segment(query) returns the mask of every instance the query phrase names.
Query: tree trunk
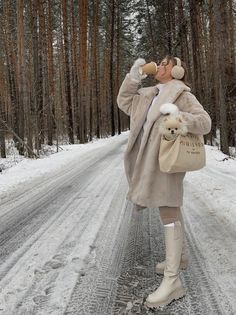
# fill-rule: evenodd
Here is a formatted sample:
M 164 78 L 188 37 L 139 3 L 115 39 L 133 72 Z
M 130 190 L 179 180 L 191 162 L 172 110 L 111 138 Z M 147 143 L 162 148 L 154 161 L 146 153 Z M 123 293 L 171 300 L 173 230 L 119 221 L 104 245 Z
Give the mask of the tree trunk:
M 71 0 L 71 26 L 72 24 L 71 31 L 71 37 L 72 63 L 73 66 L 71 70 L 72 70 L 72 97 L 74 109 L 74 133 L 76 136 L 78 140 L 80 136 L 79 127 L 79 87 L 78 76 L 79 70 L 78 53 L 78 49 L 77 22 L 75 9 L 73 0 Z
M 87 98 L 87 69 L 88 65 L 87 54 L 87 31 L 88 5 L 87 0 L 79 0 L 79 8 L 80 12 L 79 21 L 79 63 L 80 73 L 79 71 L 80 93 L 80 129 L 81 133 L 80 138 L 82 144 L 88 141 L 87 136 L 87 116 L 86 114 L 88 101 Z
M 222 24 L 222 14 L 224 10 L 224 4 L 220 1 L 213 1 L 213 7 L 215 18 L 215 22 L 216 38 L 217 48 L 215 52 L 215 56 L 217 64 L 217 69 L 221 69 L 221 73 L 218 77 L 218 99 L 219 107 L 218 105 L 220 116 L 220 135 L 221 149 L 225 154 L 229 154 L 228 139 L 228 135 L 227 114 L 227 109 L 225 99 L 225 76 L 224 69 L 225 71 L 224 54 L 225 48 L 223 44 L 224 42 L 224 36 L 227 34 L 224 34 Z
M 48 58 L 47 62 L 48 74 L 48 94 L 49 92 L 48 98 L 49 102 L 48 103 L 47 126 L 48 130 L 48 145 L 52 145 L 53 143 L 53 136 L 54 132 L 52 131 L 56 128 L 55 119 L 52 118 L 55 117 L 54 102 L 55 95 L 54 80 L 54 76 L 53 55 L 53 35 L 52 30 L 53 32 L 52 17 L 52 4 L 51 0 L 47 0 L 47 14 L 48 18 L 47 31 L 47 54 Z
M 98 25 L 98 17 L 99 1 L 97 0 L 93 0 L 93 9 L 94 7 L 93 16 L 93 20 L 92 51 L 92 83 L 93 96 L 92 100 L 94 107 L 94 111 L 93 111 L 95 115 L 94 124 L 95 128 L 94 128 L 97 138 L 100 138 L 100 128 L 101 118 L 100 101 L 99 80 L 100 80 L 98 74 L 98 47 L 97 43 Z
M 18 56 L 17 71 L 18 84 L 19 98 L 19 104 L 17 116 L 18 116 L 18 125 L 19 135 L 21 139 L 24 139 L 25 130 L 24 127 L 25 119 L 24 121 L 25 107 L 25 103 L 27 102 L 25 72 L 25 61 L 24 32 L 24 0 L 17 0 L 17 52 Z M 24 146 L 22 142 L 18 143 L 18 147 L 19 153 L 20 155 L 24 155 Z
M 34 119 L 33 121 L 34 127 L 35 147 L 38 155 L 41 147 L 40 134 L 40 114 L 39 112 L 40 94 L 42 91 L 40 78 L 39 71 L 40 62 L 39 57 L 40 54 L 39 47 L 38 22 L 39 22 L 38 5 L 37 1 L 31 0 L 30 4 L 31 12 L 30 19 L 32 50 L 32 86 L 31 90 L 32 96 L 32 104 L 31 106 Z
M 151 56 L 153 60 L 154 58 L 154 61 L 157 57 L 157 52 L 154 38 L 153 31 L 153 26 L 152 22 L 151 17 L 149 6 L 149 1 L 147 0 L 145 2 L 146 6 L 146 10 L 148 23 L 150 36 L 151 46 Z
M 202 60 L 201 33 L 202 35 L 200 16 L 200 1 L 189 0 L 190 11 L 191 21 L 192 46 L 193 58 L 193 67 L 194 65 L 193 74 L 193 79 L 194 93 L 196 94 L 197 98 L 201 100 L 203 93 L 202 81 L 203 79 L 202 72 L 203 74 L 202 67 Z
M 110 113 L 111 131 L 111 135 L 114 136 L 115 134 L 115 126 L 114 107 L 114 81 L 114 76 L 113 78 L 114 72 L 114 65 L 113 60 L 114 56 L 114 46 L 115 26 L 115 0 L 112 0 L 111 3 L 111 14 L 110 33 L 110 56 L 109 60 L 110 62 L 109 79 L 110 97 Z
M 63 27 L 64 48 L 65 66 L 65 91 L 67 107 L 68 119 L 68 134 L 70 143 L 74 144 L 74 136 L 73 117 L 73 112 L 71 96 L 71 86 L 70 81 L 71 83 L 70 76 L 70 49 L 69 45 L 68 24 L 67 2 L 66 0 L 62 0 L 62 7 Z
M 116 71 L 115 90 L 115 96 L 117 96 L 119 91 L 119 88 L 121 84 L 120 65 L 120 53 L 121 49 L 120 44 L 120 28 L 121 30 L 120 16 L 121 12 L 120 11 L 120 0 L 118 0 L 117 3 L 117 10 L 116 29 Z M 120 110 L 118 106 L 116 106 L 117 110 L 117 128 L 118 134 L 121 134 L 121 119 Z
M 177 16 L 179 28 L 179 32 L 180 50 L 180 54 L 181 60 L 185 61 L 188 67 L 188 77 L 191 78 L 190 63 L 189 56 L 189 52 L 187 34 L 187 20 L 184 14 L 183 4 L 182 0 L 178 0 L 178 14 Z
M 45 67 L 44 58 L 44 52 L 45 46 L 44 48 L 45 36 L 45 31 L 44 8 L 44 0 L 38 0 L 38 53 L 38 67 L 38 79 L 37 104 L 37 108 L 38 130 L 38 150 L 41 149 L 42 144 L 44 144 L 45 136 L 45 126 L 44 115 L 45 111 L 44 104 L 44 85 L 45 87 L 44 78 L 44 65 Z

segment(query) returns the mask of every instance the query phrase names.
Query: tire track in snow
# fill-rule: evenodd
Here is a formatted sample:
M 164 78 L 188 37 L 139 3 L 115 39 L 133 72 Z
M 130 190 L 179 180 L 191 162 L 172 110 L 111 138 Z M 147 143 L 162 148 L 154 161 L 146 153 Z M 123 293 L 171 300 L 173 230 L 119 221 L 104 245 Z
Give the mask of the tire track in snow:
M 1 217 L 0 232 L 1 258 L 0 257 L 1 264 L 18 248 L 32 235 L 36 233 L 40 226 L 45 224 L 55 216 L 55 218 L 61 215 L 59 207 L 68 207 L 67 200 L 71 194 L 76 194 L 76 198 L 80 198 L 81 192 L 86 185 L 93 181 L 93 177 L 102 172 L 106 163 L 102 162 L 101 157 L 98 159 L 96 158 L 91 160 L 90 164 L 84 169 L 79 168 L 78 172 L 74 168 L 73 172 L 66 173 L 61 179 L 60 175 L 58 181 L 53 181 L 52 187 L 45 186 L 45 190 L 32 198 L 28 191 L 28 201 L 23 200 L 23 204 L 19 203 L 11 208 L 11 211 Z M 111 151 L 102 155 L 103 160 L 110 157 L 118 149 L 112 149 Z M 100 159 L 100 167 L 93 174 L 95 166 Z M 7 207 L 6 203 L 3 207 Z M 0 280 L 1 278 L 1 272 L 0 274 Z M 120 144 L 122 145 L 124 141 Z M 63 214 L 64 209 L 62 211 Z
M 126 202 L 127 183 L 123 176 L 122 179 L 110 205 L 110 210 L 104 220 L 104 223 L 93 246 L 96 251 L 96 257 L 94 267 L 78 279 L 65 312 L 64 315 L 75 314 L 110 314 L 111 309 L 116 295 L 117 279 L 120 273 L 124 252 L 124 247 L 126 244 L 126 239 L 129 229 L 129 225 L 131 217 L 131 211 L 130 207 Z
M 187 235 L 187 243 L 189 244 L 190 260 L 190 265 L 187 270 L 181 273 L 181 277 L 183 284 L 187 291 L 186 296 L 178 301 L 174 301 L 165 308 L 154 311 L 149 310 L 144 306 L 144 302 L 148 294 L 156 289 L 161 283 L 163 276 L 155 274 L 155 266 L 157 262 L 164 260 L 164 239 L 162 223 L 160 221 L 158 209 L 150 209 L 137 213 L 133 213 L 131 221 L 132 223 L 127 243 L 124 262 L 121 274 L 118 280 L 117 294 L 113 310 L 107 313 L 116 315 L 125 314 L 173 314 L 190 315 L 225 314 L 222 310 L 217 300 L 217 297 L 207 277 L 207 273 L 204 271 L 199 254 L 196 250 L 193 240 Z
M 16 311 L 21 310 L 19 311 L 25 310 L 25 305 L 27 305 L 27 310 L 34 314 L 49 312 L 48 301 L 49 303 L 54 292 L 56 296 L 53 300 L 58 299 L 59 291 L 62 290 L 61 299 L 65 299 L 70 292 L 73 281 L 76 281 L 77 275 L 81 268 L 80 264 L 83 263 L 81 255 L 84 245 L 92 235 L 92 240 L 94 237 L 94 233 L 96 229 L 96 221 L 103 222 L 103 217 L 108 210 L 106 204 L 109 203 L 109 195 L 113 196 L 112 190 L 116 187 L 117 183 L 112 184 L 109 181 L 101 186 L 98 182 L 102 182 L 102 177 L 108 177 L 112 172 L 111 167 L 112 169 L 115 165 L 114 161 L 111 166 L 110 164 L 105 170 L 87 189 L 89 191 L 94 190 L 94 195 L 97 195 L 97 199 L 91 199 L 83 204 L 84 212 L 76 220 L 76 214 L 72 221 L 75 221 L 74 227 L 69 230 L 62 243 L 57 247 L 56 260 L 63 269 L 53 268 L 54 260 L 52 260 L 52 268 L 50 265 L 50 261 L 48 261 L 43 265 L 39 271 L 39 277 L 35 277 L 35 280 L 32 285 L 25 294 L 25 297 L 21 300 L 20 305 L 15 308 Z M 51 234 L 57 234 L 53 231 L 47 231 Z M 59 312 L 59 306 L 58 305 L 55 312 Z M 70 218 L 68 225 L 72 223 Z M 33 308 L 30 308 L 30 303 Z M 66 284 L 70 281 L 69 285 Z
M 164 314 L 199 315 L 217 314 L 222 315 L 233 315 L 233 312 L 226 296 L 221 292 L 219 292 L 208 273 L 202 253 L 198 248 L 195 238 L 189 229 L 189 224 L 187 220 L 187 240 L 190 264 L 187 270 L 181 273 L 181 278 L 186 289 L 187 293 L 185 297 L 172 303 L 163 309 L 152 311 L 146 308 L 143 304 L 147 295 L 158 287 L 162 280 L 162 275 L 155 274 L 155 263 L 164 259 L 164 249 L 163 228 L 159 216 L 159 211 L 156 209 L 151 209 L 138 212 L 133 212 L 127 205 L 125 210 L 131 212 L 131 218 L 123 220 L 122 225 L 123 229 L 116 237 L 112 259 L 111 253 L 107 252 L 106 258 L 110 259 L 110 265 L 106 263 L 106 269 L 100 267 L 78 281 L 67 309 L 64 315 L 88 315 L 92 314 L 101 315 Z M 116 266 L 118 266 L 115 273 L 113 268 L 114 261 L 118 261 Z M 117 244 L 123 244 L 119 248 Z M 116 255 L 120 259 L 115 259 Z
M 71 174 L 68 175 L 69 179 L 66 185 L 70 182 L 75 188 L 71 191 L 72 196 L 68 203 L 64 209 L 61 205 L 55 215 L 50 217 L 51 221 L 48 225 L 48 217 L 46 220 L 42 220 L 36 226 L 35 230 L 31 229 L 30 233 L 25 238 L 25 234 L 20 240 L 18 237 L 18 245 L 20 248 L 19 253 L 15 252 L 10 258 L 14 256 L 9 266 L 8 263 L 10 259 L 5 263 L 5 266 L 0 269 L 2 271 L 1 275 L 4 277 L 9 269 L 15 267 L 17 273 L 21 268 L 16 267 L 20 258 L 23 262 L 24 260 L 30 250 L 35 246 L 35 242 L 44 236 L 48 229 L 52 227 L 55 220 L 59 221 L 65 213 L 67 207 L 70 207 L 70 201 L 73 205 L 73 201 L 77 199 L 81 201 L 75 205 L 78 207 L 84 202 L 83 214 L 88 218 L 84 222 L 84 227 L 88 224 L 89 218 L 89 213 L 87 207 L 94 202 L 92 200 L 88 203 L 89 195 L 89 188 L 85 197 L 82 192 L 88 187 L 94 183 L 95 187 L 93 188 L 99 187 L 99 182 L 96 182 L 96 179 L 101 181 L 103 183 L 106 178 L 112 170 L 110 168 L 114 167 L 116 164 L 120 164 L 120 158 L 122 146 L 127 141 L 122 141 L 114 147 L 107 153 L 102 153 L 103 162 L 100 155 L 99 162 L 98 159 L 92 159 L 93 163 L 81 172 L 76 173 L 74 169 L 75 176 L 71 178 Z M 7 281 L 6 276 L 1 283 L 1 287 L 5 280 L 5 286 L 10 281 L 11 276 Z M 98 197 L 98 202 L 101 202 L 106 197 L 103 192 L 100 199 Z M 108 182 L 106 186 L 110 189 L 112 186 Z M 113 156 L 114 158 L 114 163 L 110 163 Z M 90 215 L 92 214 L 93 208 L 91 208 Z M 60 196 L 61 190 L 58 195 L 61 202 Z M 40 197 L 36 200 L 40 203 Z M 79 191 L 76 196 L 75 190 Z M 65 185 L 65 181 L 64 181 L 61 186 Z M 101 148 L 102 152 L 104 152 L 104 148 Z M 29 240 L 29 244 L 25 245 Z M 24 288 L 24 292 L 28 288 Z M 18 301 L 13 299 L 15 303 Z M 47 205 L 50 206 L 50 201 Z M 62 247 L 67 245 L 65 243 Z M 22 306 L 20 302 L 19 307 Z M 75 179 L 75 178 L 77 178 L 77 183 Z M 102 185 L 100 187 L 102 190 Z M 59 205 L 57 201 L 57 206 Z M 57 258 L 61 256 L 56 256 Z
M 227 295 L 220 289 L 215 280 L 210 273 L 210 269 L 206 262 L 197 238 L 193 230 L 194 225 L 204 227 L 204 222 L 199 221 L 197 215 L 190 220 L 186 219 L 187 240 L 189 257 L 190 264 L 187 270 L 181 273 L 181 278 L 187 291 L 186 296 L 182 299 L 173 302 L 168 306 L 163 309 L 155 311 L 151 311 L 146 308 L 143 303 L 148 294 L 156 289 L 161 282 L 163 276 L 155 274 L 155 263 L 164 259 L 164 249 L 163 228 L 159 216 L 159 211 L 156 209 L 151 209 L 138 212 L 133 212 L 127 226 L 127 220 L 123 221 L 125 232 L 123 230 L 116 238 L 116 244 L 119 244 L 123 239 L 123 245 L 121 253 L 114 244 L 114 252 L 120 257 L 119 266 L 116 273 L 111 277 L 113 266 L 112 258 L 109 269 L 95 271 L 84 278 L 79 280 L 73 293 L 72 298 L 65 315 L 89 315 L 95 314 L 97 315 L 152 314 L 206 315 L 210 314 L 225 315 L 233 315 L 234 311 Z M 186 212 L 194 212 L 193 205 L 196 204 L 196 197 L 185 200 L 185 204 Z M 186 194 L 191 196 L 191 193 L 197 189 L 194 184 L 186 189 Z M 211 226 L 211 218 L 202 218 L 203 221 L 207 221 Z M 102 290 L 100 288 L 99 283 L 103 283 Z

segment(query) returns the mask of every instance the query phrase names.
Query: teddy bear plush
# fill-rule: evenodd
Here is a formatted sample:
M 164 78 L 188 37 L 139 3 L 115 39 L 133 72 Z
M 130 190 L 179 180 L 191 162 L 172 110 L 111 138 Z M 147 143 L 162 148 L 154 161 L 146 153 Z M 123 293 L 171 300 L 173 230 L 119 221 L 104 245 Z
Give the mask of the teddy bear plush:
M 163 119 L 161 121 L 159 127 L 160 133 L 163 135 L 164 139 L 170 141 L 176 139 L 178 135 L 186 135 L 187 133 L 187 128 L 185 123 L 181 117 L 179 113 L 179 109 L 178 108 L 175 104 L 167 103 L 168 104 L 163 104 L 160 108 L 160 112 L 164 115 L 165 115 Z

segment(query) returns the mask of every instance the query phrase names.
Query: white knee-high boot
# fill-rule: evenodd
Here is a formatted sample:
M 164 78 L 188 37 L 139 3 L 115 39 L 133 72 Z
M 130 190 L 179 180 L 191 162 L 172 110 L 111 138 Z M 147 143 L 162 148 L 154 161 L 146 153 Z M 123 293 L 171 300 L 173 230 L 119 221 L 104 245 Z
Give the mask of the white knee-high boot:
M 181 281 L 179 277 L 179 269 L 182 249 L 183 243 L 183 233 L 182 226 L 180 221 L 175 222 L 164 226 L 165 234 L 166 258 L 166 263 L 164 271 L 164 277 L 158 289 L 151 294 L 149 294 L 145 302 L 146 306 L 154 308 L 155 307 L 163 306 L 167 305 L 173 301 L 182 297 L 185 295 L 185 291 L 182 285 Z
M 183 243 L 181 256 L 180 265 L 180 269 L 184 270 L 185 269 L 187 268 L 188 264 L 188 260 L 187 255 L 185 235 L 184 227 L 184 223 L 183 218 L 181 213 L 180 220 L 182 226 L 183 234 Z M 164 274 L 164 271 L 166 262 L 165 260 L 156 264 L 156 272 L 159 274 Z

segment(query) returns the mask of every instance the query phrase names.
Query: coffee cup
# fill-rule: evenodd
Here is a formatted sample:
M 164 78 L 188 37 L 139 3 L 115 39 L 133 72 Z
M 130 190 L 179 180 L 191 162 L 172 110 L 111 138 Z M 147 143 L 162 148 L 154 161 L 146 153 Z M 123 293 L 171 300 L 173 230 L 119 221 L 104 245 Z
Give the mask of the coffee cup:
M 158 67 L 156 63 L 152 61 L 152 62 L 145 64 L 139 67 L 139 71 L 141 75 L 146 74 L 153 74 L 153 75 L 157 73 L 157 71 Z

